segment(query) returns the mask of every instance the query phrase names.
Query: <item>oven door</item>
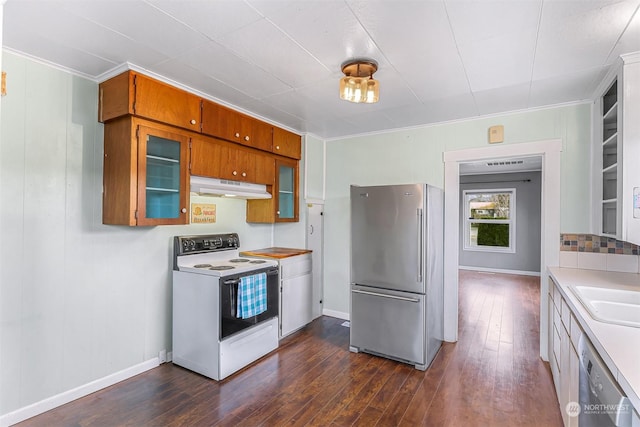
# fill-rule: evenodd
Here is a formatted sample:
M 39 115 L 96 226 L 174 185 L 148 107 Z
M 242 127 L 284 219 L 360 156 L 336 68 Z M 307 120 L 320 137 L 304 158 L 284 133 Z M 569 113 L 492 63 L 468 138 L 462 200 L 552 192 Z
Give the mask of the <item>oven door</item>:
M 226 276 L 220 278 L 220 341 L 261 322 L 265 321 L 278 316 L 278 300 L 279 292 L 278 288 L 279 280 L 277 268 L 272 267 L 265 269 L 260 269 L 238 275 Z M 266 273 L 267 279 L 267 309 L 259 315 L 244 319 L 237 316 L 238 293 L 238 287 L 242 277 L 254 275 L 261 273 Z

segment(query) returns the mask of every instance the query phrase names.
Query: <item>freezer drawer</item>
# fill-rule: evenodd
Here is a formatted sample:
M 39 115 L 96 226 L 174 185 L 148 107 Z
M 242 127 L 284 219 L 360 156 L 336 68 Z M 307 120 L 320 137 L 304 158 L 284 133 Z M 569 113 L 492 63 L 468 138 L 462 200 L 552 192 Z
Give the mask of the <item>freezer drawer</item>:
M 424 295 L 385 290 L 375 288 L 353 285 L 351 289 L 351 308 L 350 349 L 356 352 L 361 351 L 368 352 L 411 363 L 422 369 L 426 369 L 425 352 L 425 302 Z

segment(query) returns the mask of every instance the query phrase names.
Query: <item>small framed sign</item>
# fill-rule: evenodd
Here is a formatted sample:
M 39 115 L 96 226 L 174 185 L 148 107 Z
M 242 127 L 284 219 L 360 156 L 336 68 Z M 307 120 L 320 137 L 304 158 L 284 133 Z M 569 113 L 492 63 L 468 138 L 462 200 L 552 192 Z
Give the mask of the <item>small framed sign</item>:
M 201 224 L 216 223 L 216 204 L 191 203 L 191 224 Z

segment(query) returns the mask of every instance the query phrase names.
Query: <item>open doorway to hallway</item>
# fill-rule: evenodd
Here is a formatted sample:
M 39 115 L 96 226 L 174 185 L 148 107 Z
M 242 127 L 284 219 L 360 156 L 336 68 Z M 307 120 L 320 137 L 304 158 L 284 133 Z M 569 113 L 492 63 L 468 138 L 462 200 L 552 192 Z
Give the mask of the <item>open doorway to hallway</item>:
M 560 242 L 560 199 L 561 161 L 562 141 L 558 139 L 533 142 L 517 143 L 444 152 L 445 172 L 445 222 L 444 226 L 446 238 L 444 244 L 444 313 L 445 321 L 444 338 L 448 341 L 458 341 L 459 286 L 458 279 L 459 270 L 460 200 L 459 182 L 460 178 L 459 168 L 461 163 L 493 159 L 538 156 L 542 157 L 541 210 L 540 301 L 539 305 L 540 337 L 540 357 L 544 360 L 548 360 L 548 280 L 547 267 L 558 265 Z
M 541 200 L 542 156 L 529 156 L 465 162 L 460 164 L 459 191 L 460 196 L 459 249 L 459 268 L 464 269 L 510 273 L 540 276 L 541 235 Z

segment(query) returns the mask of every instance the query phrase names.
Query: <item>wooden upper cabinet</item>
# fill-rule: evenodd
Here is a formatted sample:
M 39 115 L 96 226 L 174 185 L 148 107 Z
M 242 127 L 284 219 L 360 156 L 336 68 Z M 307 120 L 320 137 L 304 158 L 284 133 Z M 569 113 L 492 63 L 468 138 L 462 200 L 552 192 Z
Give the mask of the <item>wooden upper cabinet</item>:
M 275 181 L 271 189 L 272 199 L 253 199 L 247 201 L 246 212 L 247 222 L 252 223 L 299 222 L 299 162 L 294 159 L 276 158 L 274 163 L 275 175 Z
M 275 162 L 274 157 L 244 148 L 228 142 L 211 138 L 201 139 L 193 139 L 191 145 L 191 174 L 201 176 L 270 185 L 275 182 Z
M 281 156 L 297 159 L 301 159 L 301 137 L 298 135 L 211 101 L 204 100 L 195 95 L 134 71 L 127 71 L 100 84 L 99 89 L 99 122 L 105 122 L 128 115 L 144 118 L 211 136 Z
M 225 151 L 227 147 L 223 144 L 212 141 L 195 138 L 191 140 L 190 153 L 190 174 L 192 175 L 216 178 L 223 178 L 222 171 L 223 160 L 226 160 L 227 154 Z
M 146 226 L 188 223 L 189 187 L 188 165 L 189 161 L 189 133 L 172 127 L 129 116 L 111 120 L 105 124 L 103 178 L 103 224 Z
M 200 132 L 201 106 L 201 98 L 195 95 L 135 72 L 128 71 L 100 84 L 99 95 L 99 119 L 102 123 L 128 114 L 150 119 L 182 128 Z
M 273 127 L 273 153 L 300 160 L 301 156 L 301 137 L 298 135 L 280 128 Z
M 259 120 L 223 106 L 207 100 L 203 100 L 202 107 L 202 133 L 265 151 L 272 152 L 272 126 Z
M 99 85 L 99 90 L 98 121 L 104 122 L 133 113 L 133 105 L 135 101 L 135 90 L 133 82 L 135 74 L 131 72 L 125 72 L 104 82 Z
M 273 185 L 275 181 L 275 161 L 274 156 L 260 153 L 251 153 L 255 158 L 255 174 L 256 180 L 255 182 L 268 185 Z

